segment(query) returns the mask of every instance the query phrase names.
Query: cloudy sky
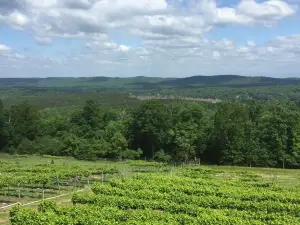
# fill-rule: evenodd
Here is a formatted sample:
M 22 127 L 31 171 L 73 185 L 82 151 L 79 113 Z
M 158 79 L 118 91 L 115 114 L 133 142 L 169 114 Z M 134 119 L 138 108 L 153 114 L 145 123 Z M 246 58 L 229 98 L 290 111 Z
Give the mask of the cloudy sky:
M 236 74 L 253 76 L 300 77 L 300 0 L 255 0 L 96 0 L 0 0 L 0 77 L 39 77 L 62 76 L 118 76 L 122 77 L 139 76 L 185 77 L 195 75 Z

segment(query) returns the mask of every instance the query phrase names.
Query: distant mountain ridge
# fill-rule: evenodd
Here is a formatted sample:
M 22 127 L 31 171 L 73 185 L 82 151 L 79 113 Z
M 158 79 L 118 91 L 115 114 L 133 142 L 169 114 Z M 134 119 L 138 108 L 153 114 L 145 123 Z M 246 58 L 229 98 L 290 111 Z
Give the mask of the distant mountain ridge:
M 55 87 L 63 88 L 66 87 L 89 87 L 112 88 L 128 88 L 126 87 L 135 88 L 144 88 L 148 89 L 150 88 L 173 87 L 177 88 L 198 87 L 236 87 L 234 88 L 243 87 L 268 86 L 281 85 L 300 85 L 300 78 L 276 78 L 259 76 L 261 77 L 251 77 L 236 75 L 224 75 L 206 76 L 199 75 L 183 78 L 170 78 L 148 77 L 141 76 L 124 78 L 116 77 L 80 77 L 76 78 L 72 77 L 60 77 L 38 78 L 0 78 L 0 87 L 37 87 L 41 88 L 46 87 L 50 88 Z
M 250 77 L 235 75 L 217 75 L 215 76 L 195 76 L 184 78 L 179 78 L 174 80 L 164 81 L 160 82 L 160 84 L 168 86 L 178 86 L 176 87 L 185 86 L 191 86 L 214 87 L 235 87 L 258 86 L 282 85 L 300 84 L 300 78 L 285 78 L 259 77 Z

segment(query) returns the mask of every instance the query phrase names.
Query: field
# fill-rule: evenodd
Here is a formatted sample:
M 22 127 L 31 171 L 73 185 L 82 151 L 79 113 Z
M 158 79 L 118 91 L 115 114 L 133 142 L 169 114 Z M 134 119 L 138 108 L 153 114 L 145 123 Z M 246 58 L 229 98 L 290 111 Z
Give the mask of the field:
M 200 102 L 217 103 L 222 101 L 219 99 L 214 99 L 194 98 L 190 98 L 186 97 L 186 98 L 171 96 L 162 96 L 158 95 L 150 96 L 136 96 L 132 95 L 129 97 L 135 98 L 142 101 L 153 100 L 178 100 L 189 101 Z
M 22 206 L 12 207 L 10 216 L 12 224 L 151 224 L 300 224 L 299 218 L 300 206 L 300 171 L 264 168 L 220 167 L 214 166 L 185 165 L 173 166 L 159 163 L 139 161 L 117 162 L 102 161 L 92 162 L 78 161 L 71 158 L 63 158 L 44 156 L 17 156 L 1 155 L 0 165 L 1 171 L 1 183 L 0 198 L 2 205 L 0 220 L 1 224 L 8 224 L 8 218 L 9 204 L 18 203 Z M 49 201 L 44 200 L 55 196 L 60 196 Z

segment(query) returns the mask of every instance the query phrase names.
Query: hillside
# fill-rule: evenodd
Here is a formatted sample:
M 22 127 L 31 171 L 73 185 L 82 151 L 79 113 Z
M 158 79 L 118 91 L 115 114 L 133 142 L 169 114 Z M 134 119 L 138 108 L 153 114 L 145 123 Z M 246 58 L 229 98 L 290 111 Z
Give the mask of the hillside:
M 0 78 L 0 87 L 22 87 L 55 88 L 76 88 L 89 87 L 111 89 L 117 88 L 128 89 L 138 89 L 143 88 L 147 89 L 152 88 L 175 87 L 179 88 L 192 87 L 249 87 L 281 85 L 300 85 L 300 79 L 296 78 L 282 78 L 260 77 L 250 77 L 235 75 L 218 75 L 214 76 L 195 76 L 184 78 L 168 78 L 146 77 L 141 76 L 137 77 L 127 78 L 97 77 L 83 77 L 77 78 L 69 77 L 37 78 Z
M 86 77 L 74 78 L 70 77 L 36 78 L 0 78 L 0 99 L 8 106 L 24 101 L 28 101 L 42 108 L 49 107 L 80 106 L 88 99 L 100 100 L 102 103 L 112 105 L 135 105 L 139 98 L 145 99 L 149 98 L 170 99 L 209 99 L 227 100 L 238 99 L 239 101 L 258 100 L 291 100 L 299 103 L 300 95 L 300 79 L 296 78 L 287 78 L 283 79 L 266 77 L 250 77 L 234 75 L 218 75 L 216 76 L 196 76 L 184 78 L 168 78 L 146 77 L 141 76 L 137 77 L 123 78 L 101 77 Z M 131 96 L 138 96 L 134 100 Z
M 161 81 L 159 85 L 170 86 L 180 87 L 189 86 L 212 87 L 249 87 L 262 86 L 283 85 L 300 84 L 300 79 L 296 78 L 282 78 L 260 77 L 250 77 L 234 75 L 217 75 L 215 76 L 195 76 L 184 78 L 180 78 L 172 80 Z
M 140 76 L 140 77 L 125 78 L 103 77 L 80 77 L 76 78 L 72 77 L 60 77 L 38 78 L 0 78 L 0 87 L 27 87 L 54 88 L 85 87 L 92 87 L 113 88 L 117 88 L 125 86 L 123 85 L 132 86 L 137 86 L 141 83 L 145 83 L 149 84 L 158 83 L 162 81 L 167 81 L 171 79 L 151 77 L 144 77 Z

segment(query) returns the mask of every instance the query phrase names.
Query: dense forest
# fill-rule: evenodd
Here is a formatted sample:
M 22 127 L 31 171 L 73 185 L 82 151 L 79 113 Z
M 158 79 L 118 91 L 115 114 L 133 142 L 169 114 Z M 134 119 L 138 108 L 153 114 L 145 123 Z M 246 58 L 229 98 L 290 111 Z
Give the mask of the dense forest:
M 185 78 L 158 78 L 152 77 L 114 78 L 103 77 L 83 78 L 32 78 L 16 79 L 6 78 L 0 79 L 0 151 L 14 154 L 32 154 L 66 156 L 72 156 L 78 159 L 93 160 L 104 158 L 117 160 L 134 159 L 143 159 L 177 163 L 195 161 L 199 163 L 234 165 L 283 167 L 296 168 L 300 167 L 300 79 L 294 78 L 280 79 L 264 77 L 247 77 L 231 75 L 221 76 L 197 76 Z M 141 101 L 138 99 L 157 99 L 160 95 L 160 100 Z M 203 98 L 209 101 L 204 102 L 194 101 Z M 177 100 L 188 98 L 193 101 Z
M 78 159 L 93 160 L 104 158 L 117 160 L 134 159 L 143 159 L 177 163 L 194 161 L 203 163 L 233 165 L 286 167 L 293 168 L 298 168 L 300 163 L 300 110 L 295 103 L 282 101 L 250 101 L 246 104 L 238 101 L 225 101 L 216 104 L 176 101 L 165 103 L 155 100 L 140 102 L 134 106 L 110 106 L 101 104 L 94 100 L 87 100 L 82 107 L 63 109 L 53 108 L 39 109 L 27 102 L 23 102 L 8 107 L 0 104 L 0 144 L 1 151 L 13 154 L 33 154 L 67 156 L 72 156 Z

